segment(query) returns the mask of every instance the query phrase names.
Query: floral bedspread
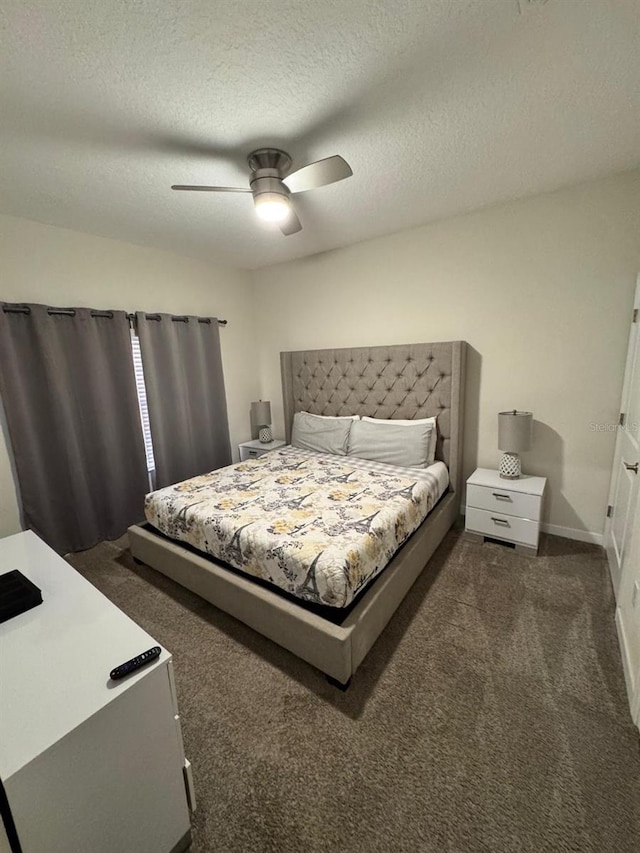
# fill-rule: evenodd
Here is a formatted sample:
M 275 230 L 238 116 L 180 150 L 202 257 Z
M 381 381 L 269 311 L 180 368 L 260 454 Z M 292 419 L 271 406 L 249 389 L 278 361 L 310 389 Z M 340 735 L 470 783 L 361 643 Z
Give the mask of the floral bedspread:
M 153 492 L 146 497 L 145 512 L 148 521 L 165 535 L 188 544 L 250 575 L 261 578 L 298 597 L 316 603 L 340 607 L 348 605 L 361 589 L 387 565 L 393 555 L 423 520 L 440 497 L 436 478 L 426 470 L 398 468 L 348 457 L 336 457 L 287 447 Z

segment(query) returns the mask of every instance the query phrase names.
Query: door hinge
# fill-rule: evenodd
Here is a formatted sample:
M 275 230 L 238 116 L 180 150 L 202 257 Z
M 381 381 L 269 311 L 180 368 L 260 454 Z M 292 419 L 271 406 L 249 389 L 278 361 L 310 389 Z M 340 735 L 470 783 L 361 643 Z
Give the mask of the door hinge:
M 633 323 L 637 323 L 638 321 L 639 308 L 638 310 L 637 308 L 633 310 L 632 324 Z
M 624 413 L 620 413 L 619 421 L 619 425 L 622 426 L 624 426 L 626 417 L 626 414 Z
M 613 507 L 612 505 L 608 505 L 606 515 L 607 518 L 611 518 L 613 513 Z

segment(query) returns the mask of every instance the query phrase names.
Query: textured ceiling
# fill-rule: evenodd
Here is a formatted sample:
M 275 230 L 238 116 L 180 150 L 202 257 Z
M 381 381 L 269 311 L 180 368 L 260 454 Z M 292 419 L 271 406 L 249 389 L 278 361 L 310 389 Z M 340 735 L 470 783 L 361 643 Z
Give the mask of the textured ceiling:
M 280 0 L 1 0 L 0 11 L 0 212 L 249 268 L 315 253 L 485 205 L 634 167 L 640 162 L 640 3 L 634 0 Z M 298 197 L 304 231 L 288 238 L 256 218 L 249 195 L 172 193 L 171 183 L 247 185 L 246 154 L 263 145 L 281 146 L 293 156 L 295 165 L 339 153 L 353 166 L 353 178 Z

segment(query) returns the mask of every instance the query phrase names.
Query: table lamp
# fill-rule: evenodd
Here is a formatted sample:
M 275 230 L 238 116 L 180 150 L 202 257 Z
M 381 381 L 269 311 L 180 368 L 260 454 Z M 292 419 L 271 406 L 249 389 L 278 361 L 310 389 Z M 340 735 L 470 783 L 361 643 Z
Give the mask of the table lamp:
M 251 416 L 253 423 L 258 430 L 258 437 L 261 443 L 267 443 L 272 442 L 270 401 L 251 402 Z
M 532 438 L 532 413 L 513 410 L 499 413 L 499 436 L 498 447 L 503 453 L 499 469 L 499 476 L 504 479 L 518 479 L 521 475 L 521 462 L 518 454 L 530 449 Z

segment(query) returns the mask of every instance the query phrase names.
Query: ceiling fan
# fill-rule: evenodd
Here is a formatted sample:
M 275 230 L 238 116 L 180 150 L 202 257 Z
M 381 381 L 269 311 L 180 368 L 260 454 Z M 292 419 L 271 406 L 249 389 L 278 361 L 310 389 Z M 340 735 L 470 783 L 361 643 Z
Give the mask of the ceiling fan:
M 248 188 L 184 185 L 172 185 L 173 190 L 213 192 L 235 192 L 252 193 L 257 214 L 264 220 L 277 223 L 285 236 L 299 232 L 303 227 L 292 205 L 291 195 L 317 188 L 348 178 L 353 174 L 350 165 L 338 154 L 309 164 L 291 172 L 292 159 L 285 151 L 273 148 L 261 148 L 248 155 L 248 164 L 251 171 Z

